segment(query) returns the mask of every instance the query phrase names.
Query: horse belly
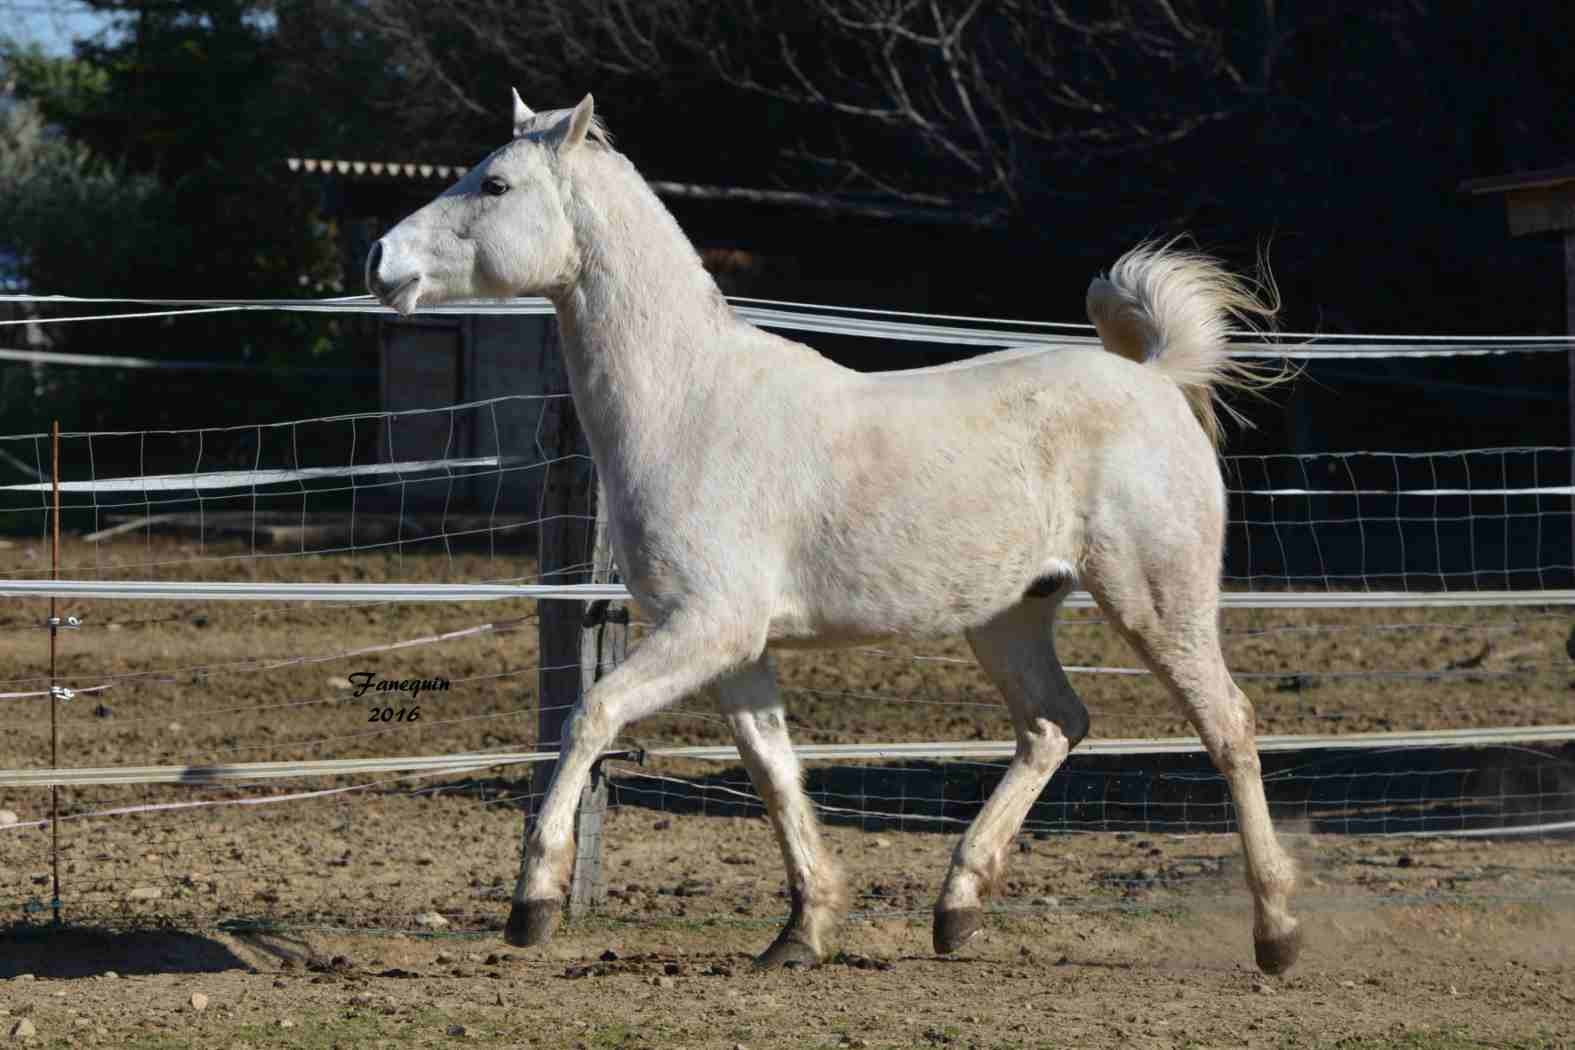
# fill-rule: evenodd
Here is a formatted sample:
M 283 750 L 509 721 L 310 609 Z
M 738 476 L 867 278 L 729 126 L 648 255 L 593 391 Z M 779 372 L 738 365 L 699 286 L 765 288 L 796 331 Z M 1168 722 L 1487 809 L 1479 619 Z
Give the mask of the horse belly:
M 812 645 L 856 644 L 893 637 L 933 638 L 950 636 L 983 623 L 1020 601 L 1043 577 L 1069 575 L 1072 558 L 1039 522 L 1001 512 L 930 529 L 907 528 L 825 546 L 794 568 L 793 585 L 771 627 L 774 640 Z

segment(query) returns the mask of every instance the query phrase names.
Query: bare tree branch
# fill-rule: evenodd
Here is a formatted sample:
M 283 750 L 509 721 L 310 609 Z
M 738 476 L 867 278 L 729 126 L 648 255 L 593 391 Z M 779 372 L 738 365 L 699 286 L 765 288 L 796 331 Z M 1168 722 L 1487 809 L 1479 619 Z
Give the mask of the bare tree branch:
M 812 185 L 883 191 L 910 201 L 984 196 L 1016 205 L 1026 192 L 1042 192 L 1046 172 L 1069 171 L 1179 143 L 1243 113 L 1301 105 L 1280 80 L 1279 65 L 1304 34 L 1327 35 L 1331 24 L 1390 32 L 1399 20 L 1353 0 L 1300 5 L 1292 12 L 1273 0 L 769 0 L 538 0 L 525 19 L 508 0 L 352 0 L 372 30 L 398 42 L 411 84 L 421 87 L 408 102 L 420 119 L 442 127 L 442 112 L 492 113 L 496 99 L 476 97 L 504 69 L 522 68 L 533 89 L 572 99 L 592 80 L 675 94 L 707 91 L 725 107 L 743 98 L 776 104 L 786 130 L 779 156 Z

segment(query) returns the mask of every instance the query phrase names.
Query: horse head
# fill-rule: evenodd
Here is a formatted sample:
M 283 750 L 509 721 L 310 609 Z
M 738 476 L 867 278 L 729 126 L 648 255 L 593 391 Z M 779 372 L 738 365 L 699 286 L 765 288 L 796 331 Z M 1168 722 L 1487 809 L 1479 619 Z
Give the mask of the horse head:
M 580 159 L 588 139 L 603 146 L 607 140 L 595 117 L 590 94 L 573 108 L 535 113 L 513 92 L 513 138 L 467 172 L 461 180 L 392 228 L 372 246 L 366 264 L 367 289 L 380 301 L 406 316 L 419 307 L 458 299 L 550 295 L 571 285 L 580 260 L 567 207 L 571 169 Z

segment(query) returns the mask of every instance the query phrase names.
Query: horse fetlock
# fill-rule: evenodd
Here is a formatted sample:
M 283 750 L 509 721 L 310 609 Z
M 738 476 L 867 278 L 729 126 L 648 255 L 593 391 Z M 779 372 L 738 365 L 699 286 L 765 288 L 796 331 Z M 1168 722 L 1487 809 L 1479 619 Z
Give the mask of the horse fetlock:
M 806 893 L 794 886 L 790 891 L 791 909 L 787 923 L 772 944 L 754 960 L 755 969 L 772 969 L 784 967 L 816 965 L 828 955 L 827 944 L 844 908 L 838 907 L 839 900 L 845 902 L 845 893 Z M 834 887 L 840 892 L 840 882 Z
M 790 891 L 791 909 L 785 932 L 792 932 L 819 950 L 825 937 L 837 924 L 847 909 L 848 901 L 844 884 L 834 882 L 807 893 L 795 888 Z
M 575 845 L 572 835 L 565 845 L 548 845 L 539 832 L 532 835 L 527 845 L 524 872 L 516 892 L 516 901 L 527 897 L 537 899 L 562 898 L 568 894 L 572 877 Z
M 811 900 L 812 906 L 823 912 L 832 923 L 837 922 L 850 908 L 850 898 L 846 879 L 840 867 L 827 865 L 818 882 L 817 889 Z
M 937 909 L 961 909 L 976 908 L 983 898 L 990 896 L 1005 873 L 1009 842 L 986 854 L 978 845 L 970 849 L 965 838 L 954 853 L 952 863 L 944 882 Z
M 1252 856 L 1247 856 L 1247 882 L 1255 901 L 1255 930 L 1263 932 L 1295 924 L 1288 910 L 1288 902 L 1295 891 L 1298 879 L 1295 861 L 1277 849 L 1271 849 L 1269 855 L 1254 865 Z
M 979 907 L 983 896 L 983 884 L 974 874 L 954 866 L 946 877 L 935 905 L 935 910 L 962 910 Z

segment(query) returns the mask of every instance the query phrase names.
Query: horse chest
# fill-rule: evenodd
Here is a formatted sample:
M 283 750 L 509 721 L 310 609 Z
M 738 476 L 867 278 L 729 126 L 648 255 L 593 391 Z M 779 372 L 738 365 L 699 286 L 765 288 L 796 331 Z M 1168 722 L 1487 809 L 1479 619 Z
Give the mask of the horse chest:
M 732 548 L 716 542 L 716 533 L 707 529 L 704 518 L 672 512 L 669 506 L 643 513 L 639 503 L 624 504 L 611 500 L 608 512 L 608 537 L 620 573 L 626 585 L 650 614 L 659 618 L 685 604 L 719 591 L 731 574 L 727 571 L 725 551 Z

